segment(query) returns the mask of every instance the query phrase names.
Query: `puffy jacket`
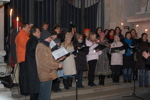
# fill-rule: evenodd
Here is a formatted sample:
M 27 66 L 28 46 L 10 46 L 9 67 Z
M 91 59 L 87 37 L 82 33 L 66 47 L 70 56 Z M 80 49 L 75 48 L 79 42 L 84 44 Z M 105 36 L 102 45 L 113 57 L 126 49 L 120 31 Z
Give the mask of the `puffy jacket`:
M 27 33 L 23 30 L 20 30 L 20 31 L 16 37 L 15 40 L 16 45 L 17 59 L 18 63 L 26 61 L 25 60 L 26 46 L 26 44 L 29 38 L 29 33 Z

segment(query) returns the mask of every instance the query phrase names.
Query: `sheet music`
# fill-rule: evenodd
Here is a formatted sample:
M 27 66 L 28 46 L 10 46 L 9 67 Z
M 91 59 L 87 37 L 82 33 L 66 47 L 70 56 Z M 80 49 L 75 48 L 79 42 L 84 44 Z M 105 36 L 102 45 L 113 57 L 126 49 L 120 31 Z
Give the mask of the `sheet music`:
M 60 48 L 52 52 L 53 57 L 57 60 L 57 59 L 62 57 L 66 55 L 67 53 L 68 55 L 68 51 L 63 47 Z
M 49 45 L 51 49 L 57 45 L 53 40 L 49 43 L 51 44 Z

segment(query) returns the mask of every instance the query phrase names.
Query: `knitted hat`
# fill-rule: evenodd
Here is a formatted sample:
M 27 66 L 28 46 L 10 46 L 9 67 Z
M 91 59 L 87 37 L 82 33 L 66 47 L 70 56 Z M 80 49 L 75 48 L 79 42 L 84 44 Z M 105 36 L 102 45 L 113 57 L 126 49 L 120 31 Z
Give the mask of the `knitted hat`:
M 83 34 L 84 33 L 87 31 L 91 32 L 91 30 L 87 28 L 83 30 Z
M 15 18 L 13 21 L 14 30 L 15 29 L 17 29 L 17 22 Z M 18 28 L 22 26 L 22 23 L 20 22 L 18 22 Z
M 52 36 L 48 33 L 43 32 L 42 34 L 41 32 L 41 37 L 40 38 L 44 40 L 49 37 Z
M 52 31 L 50 32 L 51 36 L 53 35 L 57 35 L 57 32 L 56 31 Z

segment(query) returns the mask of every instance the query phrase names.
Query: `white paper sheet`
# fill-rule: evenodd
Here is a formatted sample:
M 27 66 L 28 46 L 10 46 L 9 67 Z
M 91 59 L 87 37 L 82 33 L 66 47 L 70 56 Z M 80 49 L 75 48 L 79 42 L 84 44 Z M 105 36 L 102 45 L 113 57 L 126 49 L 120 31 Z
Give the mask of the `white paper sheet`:
M 51 44 L 49 45 L 51 49 L 57 45 L 53 40 L 49 43 Z
M 67 53 L 68 55 L 68 51 L 63 47 L 60 48 L 52 52 L 53 57 L 57 60 L 57 59 L 62 57 L 66 55 Z

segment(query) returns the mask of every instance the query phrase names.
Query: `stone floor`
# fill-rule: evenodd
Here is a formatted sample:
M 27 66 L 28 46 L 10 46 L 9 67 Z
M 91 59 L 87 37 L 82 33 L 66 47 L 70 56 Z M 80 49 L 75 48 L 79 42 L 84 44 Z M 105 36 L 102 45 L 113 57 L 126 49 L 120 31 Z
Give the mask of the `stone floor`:
M 84 79 L 83 84 L 86 87 L 82 89 L 78 89 L 78 100 L 141 100 L 135 97 L 124 97 L 124 98 L 121 96 L 125 96 L 132 95 L 133 91 L 133 82 L 131 83 L 123 83 L 122 78 L 121 76 L 121 80 L 120 85 L 113 85 L 112 82 L 110 78 L 106 78 L 105 82 L 105 86 L 99 86 L 91 87 L 87 86 L 87 79 Z M 73 87 L 69 90 L 67 90 L 63 89 L 63 85 L 61 82 L 60 86 L 62 89 L 62 91 L 57 93 L 52 92 L 51 99 L 52 100 L 76 100 L 76 95 L 75 80 L 73 83 Z M 0 89 L 0 100 L 29 100 L 29 96 L 24 96 L 20 95 L 18 91 L 19 91 L 18 87 L 15 87 L 10 90 L 10 89 L 3 88 L 5 89 Z M 143 98 L 143 100 L 150 100 L 150 87 L 138 87 L 138 82 L 136 82 L 136 95 Z M 95 83 L 98 84 L 98 79 L 96 76 Z

